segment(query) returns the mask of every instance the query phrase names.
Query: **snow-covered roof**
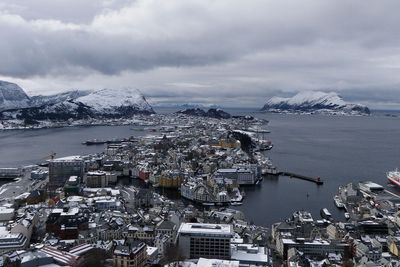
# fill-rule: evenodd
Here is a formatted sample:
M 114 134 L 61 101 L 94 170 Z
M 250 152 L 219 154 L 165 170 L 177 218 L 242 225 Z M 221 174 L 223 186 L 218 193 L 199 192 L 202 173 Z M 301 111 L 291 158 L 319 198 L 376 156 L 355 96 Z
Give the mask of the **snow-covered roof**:
M 231 225 L 225 224 L 216 224 L 194 223 L 182 223 L 179 229 L 179 233 L 190 234 L 205 234 L 220 235 L 224 236 L 228 235 L 233 236 L 233 230 Z

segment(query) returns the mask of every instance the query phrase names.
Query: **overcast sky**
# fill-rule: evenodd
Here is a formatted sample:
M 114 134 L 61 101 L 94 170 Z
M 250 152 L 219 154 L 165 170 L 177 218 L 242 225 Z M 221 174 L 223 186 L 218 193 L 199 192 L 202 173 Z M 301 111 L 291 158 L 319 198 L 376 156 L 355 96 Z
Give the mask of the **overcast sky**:
M 30 94 L 50 94 L 74 88 L 91 89 L 131 87 L 140 89 L 152 102 L 196 102 L 213 103 L 228 106 L 251 106 L 260 107 L 271 95 L 287 96 L 303 90 L 337 91 L 347 100 L 365 103 L 376 108 L 400 108 L 400 1 L 358 1 L 316 0 L 312 1 L 258 0 L 104 0 L 95 1 L 75 0 L 1 0 L 0 5 L 0 79 L 16 82 Z

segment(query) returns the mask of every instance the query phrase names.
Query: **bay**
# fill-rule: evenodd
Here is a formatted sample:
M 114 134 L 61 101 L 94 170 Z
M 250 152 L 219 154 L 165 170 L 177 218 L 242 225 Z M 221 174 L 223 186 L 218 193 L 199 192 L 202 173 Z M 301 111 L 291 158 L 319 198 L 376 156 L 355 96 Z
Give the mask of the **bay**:
M 244 211 L 247 219 L 259 225 L 269 226 L 275 222 L 284 220 L 297 210 L 310 210 L 315 218 L 319 218 L 319 210 L 325 207 L 329 209 L 337 219 L 343 219 L 343 214 L 333 205 L 333 197 L 336 193 L 339 186 L 362 180 L 371 180 L 386 186 L 386 172 L 400 166 L 400 118 L 384 116 L 380 114 L 373 116 L 337 116 L 315 115 L 296 115 L 261 113 L 248 109 L 227 109 L 231 114 L 242 115 L 251 115 L 269 120 L 268 128 L 272 131 L 265 136 L 273 142 L 274 148 L 266 153 L 280 170 L 288 171 L 320 178 L 324 180 L 324 186 L 318 186 L 312 183 L 287 177 L 271 178 L 266 178 L 260 186 L 245 188 L 246 196 L 243 205 L 234 207 Z M 57 153 L 57 157 L 62 156 L 96 153 L 104 151 L 104 146 L 85 146 L 80 143 L 89 139 L 109 139 L 143 135 L 147 132 L 134 131 L 131 126 L 93 126 L 89 127 L 76 127 L 30 130 L 16 130 L 0 132 L 0 167 L 15 167 L 38 163 L 46 160 L 51 153 Z M 176 109 L 161 109 L 156 112 L 167 113 Z M 394 191 L 398 189 L 389 188 Z

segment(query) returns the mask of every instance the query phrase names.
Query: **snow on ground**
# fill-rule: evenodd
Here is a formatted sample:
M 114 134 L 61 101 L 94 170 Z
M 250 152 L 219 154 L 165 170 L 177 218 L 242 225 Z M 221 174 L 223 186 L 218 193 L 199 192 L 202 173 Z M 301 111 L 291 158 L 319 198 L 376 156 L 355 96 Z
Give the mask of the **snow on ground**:
M 84 96 L 77 98 L 76 101 L 80 102 L 97 110 L 102 111 L 112 109 L 116 107 L 124 107 L 131 106 L 139 108 L 139 109 L 151 111 L 152 109 L 148 102 L 140 91 L 136 89 L 101 89 L 103 90 L 96 91 Z
M 268 105 L 285 104 L 296 106 L 300 106 L 306 104 L 312 105 L 317 104 L 323 104 L 329 106 L 344 106 L 347 104 L 337 93 L 333 92 L 325 93 L 327 92 L 311 91 L 306 91 L 298 93 L 292 97 L 287 98 L 279 97 L 273 97 L 268 100 L 266 104 Z

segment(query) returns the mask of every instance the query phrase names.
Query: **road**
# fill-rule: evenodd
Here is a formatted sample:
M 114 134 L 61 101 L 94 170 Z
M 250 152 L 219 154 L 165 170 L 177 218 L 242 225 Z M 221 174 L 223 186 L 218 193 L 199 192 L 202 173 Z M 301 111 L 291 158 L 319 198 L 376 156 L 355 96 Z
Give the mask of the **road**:
M 8 202 L 9 203 L 15 199 L 15 197 L 16 197 L 26 192 L 29 192 L 37 189 L 42 188 L 48 183 L 48 178 L 44 180 L 30 180 L 30 172 L 26 172 L 24 176 L 16 179 L 15 181 L 8 183 L 5 184 L 0 187 L 0 203 L 4 203 Z

